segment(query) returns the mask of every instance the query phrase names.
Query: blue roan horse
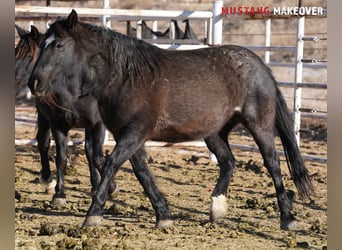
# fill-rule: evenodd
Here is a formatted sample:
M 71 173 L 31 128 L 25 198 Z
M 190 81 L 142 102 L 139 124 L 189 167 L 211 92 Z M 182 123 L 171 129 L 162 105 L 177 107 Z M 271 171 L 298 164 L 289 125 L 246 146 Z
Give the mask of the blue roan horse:
M 277 131 L 281 139 L 291 175 L 299 193 L 304 198 L 309 198 L 313 193 L 313 188 L 308 171 L 303 162 L 294 135 L 291 115 L 271 73 L 258 56 L 243 47 L 229 45 L 188 51 L 169 51 L 103 28 L 80 22 L 74 9 L 66 19 L 56 21 L 47 32 L 41 48 L 41 52 L 30 77 L 29 86 L 35 96 L 46 96 L 58 89 L 81 89 L 81 96 L 93 95 L 97 99 L 102 119 L 106 126 L 113 134 L 117 143 L 113 151 L 106 159 L 101 172 L 101 182 L 88 211 L 84 226 L 100 225 L 109 182 L 124 162 L 129 159 L 132 164 L 134 172 L 149 198 L 156 213 L 156 226 L 161 228 L 171 226 L 170 211 L 166 200 L 155 184 L 153 178 L 140 154 L 145 141 L 150 140 L 177 142 L 203 138 L 210 151 L 217 157 L 220 168 L 219 178 L 212 195 L 210 211 L 210 220 L 214 221 L 225 216 L 227 189 L 234 169 L 235 161 L 228 143 L 228 135 L 234 126 L 241 123 L 249 130 L 256 142 L 264 159 L 264 163 L 272 178 L 275 186 L 280 213 L 280 227 L 284 229 L 294 229 L 296 223 L 291 211 L 291 202 L 284 189 L 279 162 L 274 143 L 275 132 Z

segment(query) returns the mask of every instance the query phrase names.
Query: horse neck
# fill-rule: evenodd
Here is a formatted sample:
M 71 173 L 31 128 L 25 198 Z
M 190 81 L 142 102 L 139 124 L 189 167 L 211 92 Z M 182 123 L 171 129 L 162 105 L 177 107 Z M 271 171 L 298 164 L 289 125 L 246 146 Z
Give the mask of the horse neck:
M 80 36 L 79 40 L 83 50 L 87 55 L 87 61 L 86 66 L 91 68 L 84 68 L 84 73 L 93 78 L 94 79 L 89 79 L 101 90 L 109 88 L 119 88 L 124 84 L 134 85 L 135 84 L 143 84 L 151 81 L 154 76 L 159 73 L 160 64 L 163 60 L 161 51 L 156 47 L 138 40 L 134 39 L 113 31 L 97 27 L 94 31 L 88 28 L 87 27 L 85 32 L 80 32 Z M 88 72 L 92 72 L 92 74 L 86 73 Z

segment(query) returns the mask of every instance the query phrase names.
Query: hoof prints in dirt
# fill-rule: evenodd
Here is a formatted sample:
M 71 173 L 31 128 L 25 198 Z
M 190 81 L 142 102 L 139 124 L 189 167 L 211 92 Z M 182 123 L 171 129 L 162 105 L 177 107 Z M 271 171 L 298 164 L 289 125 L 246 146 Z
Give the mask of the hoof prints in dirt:
M 44 186 L 34 180 L 39 177 L 40 163 L 32 152 L 36 152 L 32 146 L 21 146 L 16 155 L 16 212 L 15 225 L 17 249 L 155 249 L 173 249 L 177 248 L 190 249 L 284 249 L 288 248 L 311 249 L 325 249 L 327 244 L 327 204 L 326 181 L 326 164 L 312 166 L 307 163 L 310 172 L 314 174 L 314 183 L 317 193 L 314 202 L 308 203 L 294 198 L 293 211 L 298 222 L 297 230 L 293 232 L 280 230 L 279 221 L 279 213 L 273 184 L 259 154 L 233 150 L 237 163 L 227 197 L 228 210 L 226 217 L 214 224 L 209 222 L 210 197 L 218 175 L 217 163 L 210 162 L 206 149 L 191 148 L 182 150 L 169 148 L 149 149 L 149 165 L 158 185 L 168 200 L 174 222 L 172 228 L 162 229 L 155 229 L 155 215 L 149 201 L 135 177 L 129 164 L 125 163 L 118 173 L 117 180 L 120 190 L 114 199 L 110 199 L 106 202 L 105 211 L 101 226 L 93 228 L 81 228 L 91 201 L 90 194 L 89 172 L 82 146 L 72 147 L 72 164 L 77 170 L 77 174 L 66 175 L 65 180 L 67 203 L 64 208 L 53 208 L 50 203 L 53 195 L 44 193 Z M 282 169 L 286 190 L 296 190 L 289 175 L 285 162 L 282 159 Z

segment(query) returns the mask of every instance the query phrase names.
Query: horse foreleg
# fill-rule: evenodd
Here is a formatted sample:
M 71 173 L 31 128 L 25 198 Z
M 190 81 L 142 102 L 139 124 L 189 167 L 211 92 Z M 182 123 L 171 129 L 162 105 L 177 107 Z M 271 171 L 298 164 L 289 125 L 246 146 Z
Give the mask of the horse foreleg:
M 109 184 L 113 179 L 120 167 L 126 160 L 130 159 L 135 152 L 143 145 L 144 141 L 137 135 L 136 131 L 128 131 L 127 129 L 126 136 L 122 136 L 120 140 L 118 140 L 116 145 L 114 149 L 110 155 L 106 157 L 104 164 L 101 170 L 101 180 L 97 190 L 95 194 L 92 199 L 92 203 L 90 207 L 87 212 L 86 218 L 82 226 L 96 226 L 100 224 L 102 217 L 103 209 L 107 196 L 109 188 Z
M 64 206 L 66 202 L 66 197 L 64 191 L 64 170 L 66 166 L 67 162 L 67 133 L 65 130 L 64 132 L 59 130 L 53 129 L 52 131 L 56 144 L 56 157 L 57 179 L 57 183 L 55 189 L 55 194 L 54 194 L 51 202 L 53 206 Z
M 49 162 L 49 158 L 50 136 L 50 126 L 49 121 L 45 119 L 39 111 L 38 112 L 38 129 L 36 137 L 41 161 L 41 166 L 40 179 L 43 184 L 45 184 L 45 191 L 46 193 L 50 193 L 54 192 L 56 182 L 53 178 L 50 167 Z
M 141 157 L 145 151 L 141 151 L 144 149 L 140 149 L 138 152 L 131 157 L 130 161 L 133 167 L 134 172 L 141 185 L 143 186 L 145 192 L 148 196 L 156 213 L 156 228 L 166 228 L 172 226 L 172 220 L 170 220 L 170 213 L 168 205 L 165 198 L 162 194 L 158 189 L 153 179 L 153 176 L 146 165 L 144 163 L 144 159 Z

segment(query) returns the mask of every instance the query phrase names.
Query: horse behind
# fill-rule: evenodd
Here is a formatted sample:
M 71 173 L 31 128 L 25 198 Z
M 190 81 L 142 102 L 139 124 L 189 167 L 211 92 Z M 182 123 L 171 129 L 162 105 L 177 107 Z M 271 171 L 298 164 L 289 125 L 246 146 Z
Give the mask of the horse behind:
M 64 172 L 67 162 L 67 139 L 68 131 L 73 128 L 85 128 L 85 149 L 90 171 L 90 179 L 92 186 L 92 193 L 94 193 L 100 181 L 99 169 L 103 161 L 103 146 L 105 131 L 98 109 L 96 99 L 90 95 L 79 99 L 75 87 L 54 92 L 48 97 L 36 97 L 35 102 L 38 116 L 37 121 L 38 128 L 36 137 L 41 161 L 41 181 L 46 184 L 46 192 L 51 192 L 55 191 L 52 200 L 52 205 L 64 205 L 66 201 L 66 197 L 64 191 Z M 38 57 L 40 44 L 44 37 L 35 26 L 31 26 L 31 32 L 27 31 L 16 25 L 20 40 L 15 49 L 15 65 L 16 95 L 19 96 L 23 94 L 23 90 L 27 87 L 27 83 L 35 62 Z M 57 184 L 53 177 L 50 167 L 49 160 L 50 133 L 51 131 L 56 143 L 56 154 Z M 109 190 L 114 191 L 115 187 L 114 182 Z
M 215 154 L 220 168 L 219 177 L 211 197 L 210 220 L 215 221 L 225 216 L 227 191 L 235 165 L 235 159 L 229 146 L 228 135 L 237 124 L 241 123 L 248 129 L 256 142 L 275 186 L 280 214 L 280 228 L 285 229 L 294 229 L 296 225 L 295 218 L 291 212 L 292 204 L 285 191 L 279 161 L 274 142 L 275 133 L 278 132 L 283 145 L 289 169 L 298 192 L 304 198 L 309 198 L 314 193 L 308 170 L 305 166 L 296 143 L 291 115 L 283 97 L 270 70 L 259 57 L 249 50 L 239 46 L 229 45 L 186 51 L 176 51 L 164 50 L 142 41 L 134 39 L 110 30 L 79 21 L 77 13 L 73 10 L 66 19 L 60 20 L 51 25 L 42 44 L 42 49 L 29 80 L 29 87 L 34 95 L 42 97 L 49 95 L 52 91 L 74 88 L 81 89 L 80 96 L 91 95 L 97 99 L 102 119 L 106 126 L 112 133 L 117 143 L 111 154 L 107 157 L 101 171 L 101 182 L 86 216 L 83 226 L 95 226 L 100 224 L 109 182 L 124 162 L 130 160 L 135 174 L 149 198 L 156 213 L 156 226 L 162 228 L 171 226 L 170 212 L 167 201 L 157 187 L 147 166 L 140 155 L 144 143 L 149 140 L 176 142 L 203 138 L 209 150 Z

